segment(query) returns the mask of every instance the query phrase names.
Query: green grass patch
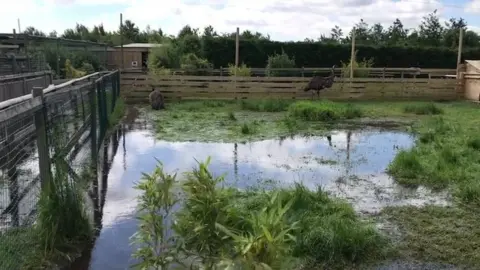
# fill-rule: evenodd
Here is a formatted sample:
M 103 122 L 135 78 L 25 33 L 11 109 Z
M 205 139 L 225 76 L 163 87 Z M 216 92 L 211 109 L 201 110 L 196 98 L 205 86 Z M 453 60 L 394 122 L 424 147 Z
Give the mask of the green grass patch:
M 382 212 L 389 220 L 393 221 L 400 226 L 400 230 L 403 236 L 399 244 L 396 248 L 401 257 L 409 259 L 417 259 L 422 261 L 447 263 L 455 265 L 459 267 L 467 267 L 467 269 L 480 269 L 480 228 L 478 225 L 480 222 L 480 216 L 477 208 L 465 207 L 460 208 L 452 207 L 427 206 L 422 208 L 412 207 L 397 207 L 387 208 Z
M 443 114 L 443 110 L 437 105 L 434 103 L 420 103 L 416 104 L 409 104 L 404 107 L 404 112 L 406 113 L 410 113 L 418 115 L 434 115 Z
M 277 99 L 268 99 L 264 100 L 241 100 L 240 104 L 242 109 L 244 110 L 262 112 L 278 112 L 287 111 L 289 107 L 293 102 L 291 100 Z
M 124 101 L 123 98 L 117 98 L 115 105 L 112 112 L 110 114 L 109 112 L 108 127 L 110 128 L 117 125 L 121 120 L 125 114 L 126 110 L 126 106 Z
M 304 101 L 300 101 L 292 104 L 289 108 L 289 114 L 294 117 L 299 118 L 303 120 L 310 121 L 320 121 L 329 122 L 337 120 L 346 119 L 350 119 L 359 118 L 363 116 L 363 112 L 360 108 L 350 104 L 338 103 L 327 101 L 316 102 Z
M 0 269 L 24 269 L 23 266 L 27 264 L 28 260 L 32 258 L 35 252 L 32 248 L 38 244 L 35 232 L 32 228 L 12 228 L 0 235 Z
M 234 263 L 242 269 L 251 269 L 266 265 L 274 269 L 309 269 L 315 268 L 343 269 L 348 266 L 384 258 L 389 247 L 388 241 L 378 233 L 370 223 L 360 220 L 350 205 L 342 200 L 330 198 L 322 189 L 312 191 L 299 184 L 289 188 L 281 188 L 273 185 L 271 189 L 255 188 L 245 190 L 223 187 L 223 177 L 214 177 L 208 169 L 209 159 L 185 175 L 186 179 L 179 184 L 183 195 L 177 195 L 177 189 L 173 187 L 176 176 L 165 173 L 161 165 L 150 175 L 145 175 L 138 186 L 144 193 L 140 196 L 141 208 L 150 210 L 141 212 L 141 225 L 136 240 L 141 246 L 135 256 L 141 259 L 140 265 L 147 267 L 155 263 L 164 265 L 177 260 L 184 262 L 180 257 L 186 253 L 201 259 L 197 263 L 206 267 L 221 266 L 225 267 Z M 177 236 L 173 241 L 187 250 L 173 248 L 161 251 L 171 260 L 161 257 L 140 252 L 152 244 L 165 247 L 162 241 L 168 241 L 163 235 L 168 228 L 164 226 L 168 219 Z M 168 213 L 176 200 L 181 197 L 180 209 L 171 216 L 175 221 L 165 217 L 145 218 L 148 213 Z M 155 244 L 152 239 L 163 239 Z M 154 228 L 154 223 L 158 224 L 153 231 L 147 228 Z

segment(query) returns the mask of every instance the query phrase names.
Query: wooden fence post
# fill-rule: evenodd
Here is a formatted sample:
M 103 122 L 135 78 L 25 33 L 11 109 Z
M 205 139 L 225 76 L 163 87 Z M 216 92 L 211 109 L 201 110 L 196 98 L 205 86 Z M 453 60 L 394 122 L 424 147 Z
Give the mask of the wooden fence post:
M 113 113 L 116 103 L 116 83 L 117 85 L 116 77 L 116 73 L 115 73 L 111 75 L 109 79 L 110 81 L 111 89 L 111 93 L 112 105 L 110 109 L 111 109 L 110 113 Z
M 97 137 L 97 115 L 95 98 L 96 90 L 96 83 L 92 81 L 91 86 L 89 92 L 90 92 L 89 96 L 90 118 L 90 122 L 91 130 L 90 128 L 91 144 L 91 160 L 93 169 L 96 174 L 96 168 L 98 160 L 98 156 Z
M 51 180 L 52 175 L 51 174 L 49 151 L 46 128 L 47 120 L 47 109 L 45 105 L 42 87 L 34 87 L 32 91 L 32 97 L 41 97 L 43 106 L 40 110 L 36 111 L 34 117 L 36 133 L 36 137 L 38 152 L 39 165 L 40 173 L 40 178 L 42 189 L 46 187 L 46 186 Z

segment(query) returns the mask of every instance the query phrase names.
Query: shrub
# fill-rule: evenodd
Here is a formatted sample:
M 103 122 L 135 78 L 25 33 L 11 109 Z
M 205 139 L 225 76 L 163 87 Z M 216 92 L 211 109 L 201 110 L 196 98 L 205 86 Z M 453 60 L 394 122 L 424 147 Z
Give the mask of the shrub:
M 66 78 L 79 78 L 85 76 L 86 72 L 75 69 L 72 65 L 69 59 L 68 58 L 65 62 L 65 74 Z
M 272 77 L 284 75 L 285 74 L 289 72 L 276 71 L 271 69 L 276 69 L 285 68 L 283 69 L 295 68 L 295 61 L 294 57 L 290 58 L 282 49 L 282 53 L 280 54 L 275 54 L 271 56 L 268 57 L 266 68 L 266 76 Z
M 180 50 L 175 44 L 171 43 L 165 43 L 158 46 L 154 47 L 150 49 L 150 51 L 147 62 L 148 68 L 152 70 L 165 69 L 176 69 L 180 68 L 181 56 Z
M 94 66 L 93 68 L 92 64 L 84 62 L 80 68 L 79 70 L 84 71 L 86 75 L 94 73 L 95 71 Z
M 232 76 L 251 77 L 251 69 L 244 64 L 240 65 L 239 67 L 235 67 L 235 65 L 231 64 L 230 63 L 228 67 L 229 75 Z
M 356 56 L 358 51 L 355 51 L 354 59 L 353 63 L 354 73 L 354 77 L 358 78 L 369 77 L 371 71 L 367 70 L 354 70 L 357 68 L 369 68 L 373 67 L 374 63 L 374 62 L 373 58 L 367 59 L 364 58 L 363 60 L 359 62 L 356 60 Z M 353 64 L 349 61 L 348 63 L 341 61 L 342 75 L 342 77 L 347 78 L 351 77 L 350 76 L 350 68 Z
M 200 58 L 196 55 L 192 53 L 187 53 L 181 57 L 181 69 L 185 70 L 186 75 L 205 75 L 210 73 L 209 69 L 212 69 L 212 65 L 205 59 Z M 201 68 L 201 71 L 197 70 Z

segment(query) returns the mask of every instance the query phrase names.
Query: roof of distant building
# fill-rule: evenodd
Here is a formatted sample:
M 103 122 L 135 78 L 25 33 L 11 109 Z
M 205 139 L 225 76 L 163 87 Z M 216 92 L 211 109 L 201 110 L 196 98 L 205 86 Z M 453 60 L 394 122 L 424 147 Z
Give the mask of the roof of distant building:
M 122 46 L 125 48 L 151 48 L 159 46 L 163 45 L 162 44 L 154 43 L 129 43 L 131 44 L 126 44 Z M 122 47 L 120 46 L 116 46 L 117 48 Z

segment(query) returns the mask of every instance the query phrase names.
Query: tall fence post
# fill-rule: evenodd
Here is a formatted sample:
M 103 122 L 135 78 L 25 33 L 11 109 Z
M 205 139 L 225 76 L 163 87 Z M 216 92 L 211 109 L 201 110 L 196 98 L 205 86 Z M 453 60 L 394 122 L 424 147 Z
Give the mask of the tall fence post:
M 104 76 L 101 81 L 102 97 L 102 101 L 101 106 L 103 111 L 104 123 L 102 135 L 102 140 L 103 140 L 108 124 L 109 113 L 107 109 L 107 105 L 106 86 L 106 80 Z
M 42 189 L 48 184 L 52 177 L 51 172 L 49 152 L 47 137 L 46 127 L 47 121 L 47 109 L 45 106 L 43 91 L 43 87 L 33 87 L 32 94 L 33 98 L 37 97 L 41 97 L 42 101 L 42 108 L 35 112 L 34 121 L 35 121 L 36 137 L 38 152 L 39 165 L 40 173 L 40 178 Z
M 99 136 L 97 141 L 99 142 L 102 140 L 103 136 L 102 134 L 103 132 L 104 121 L 102 120 L 104 119 L 103 114 L 102 106 L 103 102 L 102 102 L 101 83 L 101 79 L 99 79 L 95 82 L 96 94 L 97 100 L 96 104 L 96 108 L 94 108 L 98 111 L 99 131 Z
M 110 113 L 113 113 L 116 103 L 116 86 L 117 82 L 116 77 L 116 73 L 115 73 L 111 75 L 109 79 L 110 80 L 111 92 L 112 105 L 110 109 L 111 110 Z
M 90 124 L 91 130 L 90 128 L 91 140 L 91 154 L 92 166 L 96 174 L 96 168 L 98 160 L 98 156 L 97 135 L 97 115 L 95 98 L 96 90 L 96 83 L 92 81 L 91 86 L 89 91 L 90 119 Z

